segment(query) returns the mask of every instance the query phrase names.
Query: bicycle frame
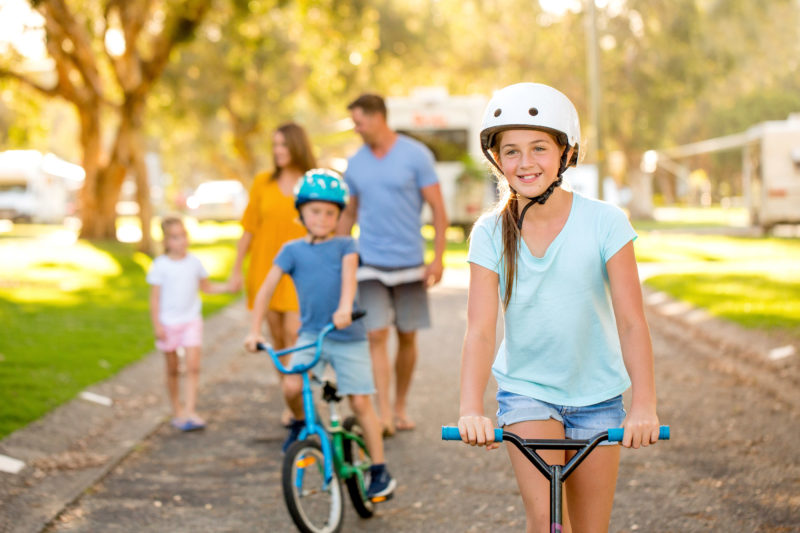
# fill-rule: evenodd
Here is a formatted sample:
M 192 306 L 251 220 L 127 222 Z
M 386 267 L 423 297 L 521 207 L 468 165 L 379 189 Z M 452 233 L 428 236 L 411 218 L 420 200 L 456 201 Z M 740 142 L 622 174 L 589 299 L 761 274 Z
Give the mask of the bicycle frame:
M 353 475 L 359 477 L 359 482 L 363 485 L 364 479 L 362 470 L 357 467 L 344 463 L 343 439 L 347 438 L 356 442 L 359 447 L 366 449 L 364 441 L 359 436 L 345 430 L 340 423 L 340 418 L 333 399 L 329 400 L 331 428 L 326 429 L 317 416 L 313 400 L 313 392 L 311 386 L 310 370 L 318 363 L 321 357 L 323 340 L 327 334 L 334 330 L 335 326 L 331 323 L 322 329 L 314 342 L 277 351 L 273 350 L 271 346 L 258 342 L 257 349 L 266 351 L 279 371 L 284 374 L 301 374 L 302 382 L 302 396 L 305 419 L 305 426 L 298 435 L 298 440 L 304 440 L 313 434 L 318 436 L 324 459 L 323 470 L 326 488 L 333 478 L 334 469 L 342 479 L 346 479 Z M 291 368 L 285 367 L 278 357 L 314 347 L 316 353 L 310 362 L 296 365 Z M 355 311 L 353 315 L 353 321 L 365 315 L 363 311 Z
M 497 428 L 495 432 L 495 442 L 508 441 L 515 445 L 520 451 L 550 482 L 550 511 L 551 533 L 560 533 L 562 529 L 562 488 L 565 480 L 602 441 L 620 442 L 625 434 L 623 428 L 613 428 L 598 434 L 589 439 L 582 440 L 562 439 L 524 439 L 513 433 Z M 565 465 L 548 464 L 535 450 L 573 450 L 577 452 Z M 462 440 L 457 427 L 442 426 L 442 440 Z M 670 426 L 661 426 L 659 434 L 659 440 L 666 440 L 670 438 Z

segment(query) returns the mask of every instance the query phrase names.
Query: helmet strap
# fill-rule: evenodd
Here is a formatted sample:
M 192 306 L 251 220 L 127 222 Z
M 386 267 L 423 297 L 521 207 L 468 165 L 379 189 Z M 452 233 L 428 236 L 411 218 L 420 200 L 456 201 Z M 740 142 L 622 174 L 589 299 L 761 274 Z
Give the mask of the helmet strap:
M 569 150 L 569 146 L 566 146 L 562 154 L 557 178 L 543 193 L 533 198 L 520 195 L 511 187 L 511 191 L 519 197 L 528 199 L 529 201 L 523 209 L 517 222 L 518 229 L 521 231 L 524 217 L 528 209 L 535 204 L 540 204 L 544 205 L 557 187 L 560 186 L 563 181 L 563 173 L 566 169 L 568 165 L 567 158 Z

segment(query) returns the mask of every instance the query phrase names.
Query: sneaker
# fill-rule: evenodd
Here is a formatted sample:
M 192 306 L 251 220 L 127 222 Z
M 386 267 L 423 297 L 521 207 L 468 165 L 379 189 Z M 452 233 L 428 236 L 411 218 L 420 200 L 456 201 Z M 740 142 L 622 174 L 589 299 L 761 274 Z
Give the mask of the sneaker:
M 282 452 L 285 453 L 288 449 L 298 438 L 302 430 L 305 426 L 305 421 L 292 419 L 288 425 L 288 434 L 282 446 Z
M 390 474 L 384 464 L 370 466 L 370 475 L 371 481 L 367 493 L 367 497 L 373 501 L 381 501 L 390 499 L 396 487 L 396 480 Z

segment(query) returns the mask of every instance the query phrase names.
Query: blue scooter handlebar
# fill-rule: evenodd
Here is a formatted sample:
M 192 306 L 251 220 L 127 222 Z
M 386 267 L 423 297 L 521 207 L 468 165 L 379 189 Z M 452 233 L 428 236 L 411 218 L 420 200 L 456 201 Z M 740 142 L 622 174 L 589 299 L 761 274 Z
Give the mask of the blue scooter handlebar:
M 624 428 L 613 428 L 608 430 L 608 442 L 619 442 L 623 439 L 624 433 Z M 665 426 L 660 426 L 659 433 L 659 440 L 670 440 L 670 426 L 663 425 Z
M 450 426 L 442 426 L 442 440 L 462 440 L 459 431 L 458 427 Z M 494 428 L 494 437 L 496 442 L 501 442 L 503 439 L 503 428 Z
M 442 440 L 462 440 L 458 428 L 453 426 L 442 426 Z M 622 440 L 624 435 L 624 428 L 612 428 L 608 430 L 608 442 L 618 442 Z M 670 437 L 670 426 L 661 426 L 659 432 L 659 440 L 668 440 Z M 494 431 L 495 442 L 501 442 L 503 439 L 503 429 L 497 427 Z

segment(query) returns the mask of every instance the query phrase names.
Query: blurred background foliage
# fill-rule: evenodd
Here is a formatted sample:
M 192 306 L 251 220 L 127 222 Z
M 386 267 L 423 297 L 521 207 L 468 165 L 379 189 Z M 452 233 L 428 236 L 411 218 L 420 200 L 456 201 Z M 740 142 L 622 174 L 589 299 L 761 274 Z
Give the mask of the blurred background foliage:
M 358 141 L 347 126 L 345 105 L 364 90 L 390 95 L 406 95 L 417 86 L 444 86 L 452 94 L 490 94 L 496 88 L 525 79 L 558 86 L 574 100 L 582 116 L 585 138 L 589 129 L 585 7 L 582 1 L 526 0 L 213 0 L 194 32 L 172 50 L 169 63 L 148 93 L 142 124 L 148 150 L 159 153 L 176 190 L 209 179 L 234 177 L 247 183 L 257 171 L 270 167 L 270 132 L 281 122 L 294 119 L 308 128 L 321 158 L 346 157 Z M 643 151 L 739 132 L 760 121 L 784 118 L 800 108 L 800 3 L 796 0 L 600 0 L 596 1 L 605 149 L 624 153 L 626 168 L 636 168 Z M 75 161 L 82 160 L 75 115 L 60 99 L 50 100 L 9 76 L 0 77 L 0 148 L 41 148 Z M 94 39 L 91 50 L 98 56 L 98 74 L 108 85 L 104 115 L 122 103 L 122 93 L 105 53 L 101 31 L 116 1 L 40 0 L 32 5 L 63 4 Z M 178 0 L 128 1 L 129 6 L 144 4 L 149 11 L 145 26 L 155 32 Z M 32 62 L 8 44 L 1 50 L 0 71 L 25 71 Z M 710 158 L 722 169 L 740 164 L 736 156 L 722 153 Z

